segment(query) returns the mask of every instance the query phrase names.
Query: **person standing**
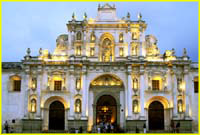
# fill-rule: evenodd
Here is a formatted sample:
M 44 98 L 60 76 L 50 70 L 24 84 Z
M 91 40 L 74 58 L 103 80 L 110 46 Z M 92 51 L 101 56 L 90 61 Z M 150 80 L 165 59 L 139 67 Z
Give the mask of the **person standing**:
M 176 125 L 176 132 L 179 133 L 180 131 L 179 132 L 180 128 L 180 123 L 179 121 Z
M 7 121 L 5 121 L 5 127 L 6 133 L 9 133 L 9 126 Z
M 175 124 L 173 120 L 172 120 L 170 125 L 171 127 L 172 133 L 175 133 Z
M 144 122 L 143 128 L 145 134 L 146 132 L 146 124 Z

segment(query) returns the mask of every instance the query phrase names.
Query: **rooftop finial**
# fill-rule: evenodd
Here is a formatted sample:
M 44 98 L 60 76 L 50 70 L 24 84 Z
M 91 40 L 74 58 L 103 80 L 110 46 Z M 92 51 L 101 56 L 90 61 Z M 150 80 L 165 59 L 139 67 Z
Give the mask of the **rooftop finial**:
M 39 51 L 39 56 L 43 55 L 42 54 L 42 48 L 40 48 Z
M 87 19 L 87 15 L 85 11 L 84 15 L 84 19 Z
M 75 13 L 73 12 L 72 16 L 72 20 L 75 20 Z
M 187 56 L 187 51 L 185 47 L 183 50 L 183 56 Z
M 127 18 L 130 19 L 130 13 L 128 11 L 127 16 Z
M 141 21 L 142 19 L 142 14 L 140 13 L 138 13 L 138 20 Z
M 31 51 L 30 48 L 27 48 L 27 56 L 30 56 Z

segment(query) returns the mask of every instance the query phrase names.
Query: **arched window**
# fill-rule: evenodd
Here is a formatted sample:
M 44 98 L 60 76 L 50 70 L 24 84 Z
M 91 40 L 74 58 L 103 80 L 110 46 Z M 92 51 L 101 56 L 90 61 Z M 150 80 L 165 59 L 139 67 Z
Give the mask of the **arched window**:
M 36 99 L 32 99 L 31 102 L 31 112 L 34 113 L 36 112 Z
M 178 101 L 178 112 L 181 113 L 183 112 L 183 102 L 180 98 Z
M 81 100 L 80 99 L 76 99 L 75 104 L 75 112 L 80 113 L 81 111 Z
M 78 32 L 77 32 L 76 36 L 76 40 L 81 40 L 82 35 L 80 31 Z
M 21 91 L 21 77 L 16 75 L 11 77 L 10 76 L 10 81 L 11 85 L 9 86 L 11 86 L 10 90 L 13 91 Z
M 124 38 L 123 35 L 123 33 L 120 33 L 119 38 L 119 42 L 122 43 Z
M 138 100 L 133 100 L 133 111 L 134 113 L 138 113 L 139 109 L 137 108 L 139 107 L 138 104 Z

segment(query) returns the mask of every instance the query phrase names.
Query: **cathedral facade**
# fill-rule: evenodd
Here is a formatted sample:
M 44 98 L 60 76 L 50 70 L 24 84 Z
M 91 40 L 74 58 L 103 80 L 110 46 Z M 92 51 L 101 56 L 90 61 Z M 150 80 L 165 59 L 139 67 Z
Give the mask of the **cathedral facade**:
M 142 15 L 138 13 L 138 20 L 134 21 L 130 19 L 130 12 L 120 20 L 116 15 L 116 7 L 108 4 L 98 6 L 98 13 L 95 19 L 88 19 L 86 12 L 82 21 L 77 21 L 74 13 L 72 19 L 67 24 L 68 34 L 59 35 L 56 40 L 56 48 L 52 54 L 47 50 L 40 49 L 37 56 L 31 56 L 31 49 L 27 48 L 27 53 L 21 62 L 2 62 L 2 125 L 6 121 L 12 126 L 15 132 L 47 132 L 53 130 L 58 130 L 69 131 L 73 129 L 82 127 L 84 132 L 91 131 L 102 122 L 109 123 L 128 132 L 135 132 L 136 127 L 142 130 L 145 123 L 147 130 L 162 130 L 167 132 L 171 130 L 170 124 L 180 122 L 180 130 L 183 132 L 197 132 L 198 128 L 198 63 L 192 62 L 187 54 L 186 49 L 183 49 L 183 56 L 176 56 L 175 50 L 166 50 L 164 54 L 160 53 L 156 37 L 152 35 L 145 35 L 147 24 L 142 19 Z

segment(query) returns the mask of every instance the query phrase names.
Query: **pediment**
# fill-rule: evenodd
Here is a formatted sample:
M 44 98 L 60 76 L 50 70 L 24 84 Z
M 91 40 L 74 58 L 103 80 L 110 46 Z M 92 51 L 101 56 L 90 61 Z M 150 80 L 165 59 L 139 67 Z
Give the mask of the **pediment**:
M 92 81 L 91 85 L 96 86 L 121 86 L 123 84 L 121 80 L 111 75 L 103 75 L 99 77 Z

